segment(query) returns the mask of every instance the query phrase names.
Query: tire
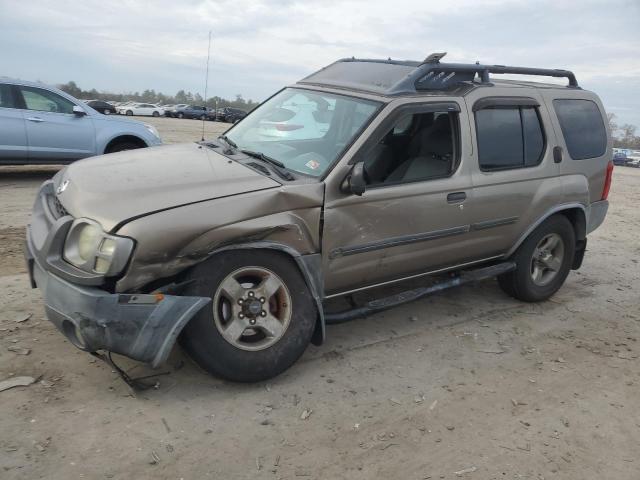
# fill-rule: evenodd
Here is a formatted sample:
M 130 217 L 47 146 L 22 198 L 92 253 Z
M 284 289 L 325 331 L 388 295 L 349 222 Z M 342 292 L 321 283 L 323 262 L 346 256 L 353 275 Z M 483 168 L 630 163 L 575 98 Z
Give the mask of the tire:
M 122 141 L 124 142 L 117 143 L 109 147 L 105 153 L 114 153 L 129 150 L 144 148 L 142 145 L 133 142 L 127 141 Z
M 206 118 L 206 115 L 202 115 L 198 118 L 203 121 L 206 120 L 207 116 Z
M 546 220 L 529 235 L 515 253 L 512 259 L 516 265 L 516 269 L 503 275 L 498 276 L 498 284 L 504 292 L 517 299 L 528 302 L 536 302 L 548 299 L 563 285 L 570 271 L 575 254 L 576 241 L 574 228 L 570 221 L 563 215 L 557 214 Z
M 127 116 L 132 116 L 133 114 L 134 113 L 130 110 L 127 110 L 126 113 Z
M 310 342 L 315 326 L 317 314 L 315 303 L 298 268 L 288 256 L 282 253 L 262 250 L 226 252 L 214 257 L 195 267 L 189 276 L 196 281 L 186 288 L 185 295 L 208 296 L 213 302 L 200 311 L 187 325 L 181 335 L 181 342 L 194 361 L 210 373 L 228 380 L 240 382 L 254 382 L 269 379 L 288 369 L 303 353 Z M 264 301 L 262 285 L 267 285 L 265 278 L 251 277 L 266 272 L 269 277 L 281 286 Z M 280 332 L 276 335 L 266 335 L 261 324 L 272 325 L 274 317 L 279 323 L 281 330 L 271 328 L 271 332 Z M 261 319 L 264 310 L 257 314 L 251 309 L 261 300 L 269 312 L 268 319 Z M 238 283 L 228 280 L 239 275 L 243 283 L 238 290 Z M 240 294 L 235 296 L 227 293 L 236 290 Z
M 184 114 L 180 112 L 180 113 L 177 114 L 177 118 L 182 119 L 184 118 Z
M 111 113 L 112 112 L 108 109 L 105 109 L 103 112 L 104 115 L 110 115 Z
M 154 111 L 152 114 L 153 117 L 158 117 L 160 116 L 159 113 L 160 112 Z

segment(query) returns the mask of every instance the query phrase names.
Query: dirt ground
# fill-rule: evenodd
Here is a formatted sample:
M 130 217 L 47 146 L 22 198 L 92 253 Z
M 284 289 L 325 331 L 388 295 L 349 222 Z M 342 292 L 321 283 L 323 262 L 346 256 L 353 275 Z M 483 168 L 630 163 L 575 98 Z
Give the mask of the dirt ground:
M 0 392 L 0 479 L 256 479 L 574 479 L 640 479 L 640 264 L 640 169 L 615 168 L 610 211 L 604 226 L 591 235 L 585 262 L 551 301 L 527 305 L 504 296 L 493 279 L 454 290 L 361 320 L 328 328 L 328 340 L 321 348 L 311 346 L 294 368 L 268 383 L 245 385 L 227 383 L 206 375 L 176 347 L 155 389 L 134 395 L 108 366 L 72 346 L 45 318 L 38 290 L 30 290 L 22 259 L 22 239 L 37 186 L 56 171 L 57 167 L 0 167 L 0 381 L 15 376 L 33 376 L 37 383 Z M 201 123 L 189 120 L 153 119 L 167 142 L 197 138 Z M 147 368 L 120 357 L 116 359 L 134 376 L 150 373 Z M 210 135 L 225 128 L 224 124 L 206 123 Z

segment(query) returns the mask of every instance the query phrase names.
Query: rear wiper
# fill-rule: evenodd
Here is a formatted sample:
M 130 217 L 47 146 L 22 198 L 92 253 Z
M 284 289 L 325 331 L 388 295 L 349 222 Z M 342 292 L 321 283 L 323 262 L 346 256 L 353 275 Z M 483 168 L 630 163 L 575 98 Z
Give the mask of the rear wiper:
M 278 160 L 268 156 L 263 153 L 250 150 L 242 149 L 241 152 L 251 157 L 259 159 L 273 166 L 273 170 L 282 178 L 286 180 L 294 180 L 295 178 L 291 173 L 282 169 L 286 168 L 284 164 Z

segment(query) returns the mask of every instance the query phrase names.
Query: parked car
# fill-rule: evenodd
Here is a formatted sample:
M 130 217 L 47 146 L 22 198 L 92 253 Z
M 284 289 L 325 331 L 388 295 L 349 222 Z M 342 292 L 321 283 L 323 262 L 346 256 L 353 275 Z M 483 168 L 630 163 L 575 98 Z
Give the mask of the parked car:
M 571 71 L 489 65 L 440 63 L 441 53 L 422 62 L 346 59 L 335 63 L 280 91 L 217 139 L 120 154 L 73 164 L 42 185 L 28 228 L 26 255 L 33 284 L 42 290 L 47 316 L 74 345 L 88 352 L 112 351 L 157 366 L 165 361 L 177 337 L 195 361 L 211 373 L 236 381 L 263 381 L 289 368 L 311 343 L 322 343 L 326 325 L 362 317 L 449 287 L 494 276 L 505 293 L 527 303 L 547 300 L 562 286 L 570 271 L 581 267 L 589 235 L 605 220 L 613 166 L 611 140 L 602 103 L 594 93 L 581 89 Z M 308 138 L 263 137 L 262 124 L 293 104 L 316 105 L 309 115 L 299 116 Z M 329 311 L 327 300 L 389 285 L 404 285 L 407 290 L 339 311 Z M 496 73 L 568 78 L 568 86 L 497 80 Z M 402 281 L 429 276 L 431 285 L 411 288 Z
M 614 165 L 619 166 L 625 166 L 627 163 L 627 157 L 626 153 L 619 151 L 618 152 L 614 152 L 613 157 L 613 161 Z
M 209 110 L 204 106 L 187 105 L 183 107 L 175 109 L 172 115 L 174 117 L 182 119 L 182 118 L 191 119 L 198 119 L 205 120 L 209 114 Z
M 160 136 L 153 126 L 138 122 L 103 115 L 89 106 L 56 88 L 38 83 L 0 78 L 0 164 L 59 163 L 65 163 L 95 155 L 157 145 L 161 144 Z
M 209 119 L 229 123 L 236 123 L 247 115 L 247 112 L 240 109 L 229 107 L 223 107 L 209 113 Z
M 85 103 L 89 106 L 100 113 L 107 115 L 113 114 L 117 113 L 116 107 L 115 107 L 109 103 L 99 100 L 90 100 Z
M 175 114 L 177 110 L 182 109 L 189 106 L 186 104 L 176 104 L 178 105 L 173 105 L 169 108 L 165 108 L 165 116 L 170 117 L 175 117 Z
M 160 107 L 156 105 L 152 104 L 144 103 L 133 103 L 131 104 L 125 105 L 117 107 L 118 113 L 130 116 L 134 115 L 139 116 L 151 116 L 155 117 L 164 116 L 164 110 Z
M 627 158 L 626 161 L 626 166 L 628 166 L 634 168 L 640 168 L 640 155 L 636 156 L 632 156 Z

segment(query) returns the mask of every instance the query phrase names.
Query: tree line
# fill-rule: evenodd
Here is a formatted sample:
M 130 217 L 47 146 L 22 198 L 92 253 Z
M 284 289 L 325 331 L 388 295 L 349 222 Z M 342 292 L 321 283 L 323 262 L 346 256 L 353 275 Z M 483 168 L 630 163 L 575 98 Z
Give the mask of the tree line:
M 144 90 L 142 93 L 138 92 L 120 93 L 104 92 L 100 92 L 95 89 L 87 90 L 83 90 L 74 81 L 70 81 L 57 87 L 78 99 L 86 99 L 121 102 L 132 101 L 156 104 L 191 104 L 200 106 L 205 105 L 211 108 L 231 107 L 249 111 L 256 107 L 259 103 L 250 99 L 246 101 L 241 94 L 237 94 L 235 99 L 231 100 L 216 96 L 211 97 L 205 102 L 202 96 L 198 93 L 187 92 L 180 90 L 173 96 L 164 94 L 151 89 Z
M 235 99 L 231 100 L 216 96 L 211 97 L 205 102 L 200 94 L 180 90 L 173 96 L 164 94 L 151 89 L 144 90 L 143 92 L 125 93 L 100 92 L 95 89 L 82 90 L 73 80 L 59 86 L 60 89 L 73 96 L 80 99 L 94 99 L 114 101 L 118 102 L 133 101 L 157 104 L 191 104 L 213 108 L 231 107 L 249 111 L 256 107 L 259 103 L 250 99 L 246 101 L 241 94 L 237 94 Z M 636 135 L 637 127 L 630 124 L 618 125 L 615 114 L 609 112 L 608 117 L 614 143 L 614 147 L 634 149 L 640 149 L 640 136 Z
M 616 115 L 612 113 L 608 113 L 608 118 L 613 138 L 614 147 L 640 150 L 640 136 L 636 135 L 637 129 L 635 125 L 628 124 L 618 125 L 616 121 Z

